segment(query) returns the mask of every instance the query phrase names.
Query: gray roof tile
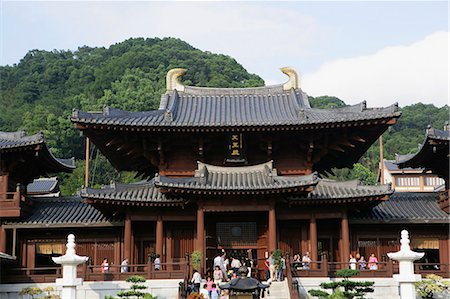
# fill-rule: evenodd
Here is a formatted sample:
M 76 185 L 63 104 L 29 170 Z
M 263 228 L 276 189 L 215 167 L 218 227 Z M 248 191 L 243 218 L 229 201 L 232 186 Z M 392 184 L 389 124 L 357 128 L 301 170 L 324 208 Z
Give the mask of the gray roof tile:
M 55 191 L 57 189 L 58 185 L 58 181 L 57 177 L 53 177 L 51 178 L 44 178 L 34 179 L 33 182 L 27 185 L 27 194 L 36 194 L 34 193 L 42 194 L 51 193 Z
M 124 111 L 112 108 L 107 108 L 101 113 L 91 113 L 74 110 L 72 117 L 72 122 L 88 124 L 149 127 L 239 127 L 270 126 L 300 126 L 305 125 L 360 121 L 365 120 L 391 118 L 401 116 L 396 104 L 385 108 L 367 109 L 364 102 L 357 105 L 333 109 L 315 109 L 310 107 L 306 94 L 299 89 L 284 91 L 281 85 L 269 87 L 229 89 L 221 88 L 186 87 L 185 92 L 169 91 L 163 95 L 159 109 L 145 112 L 134 112 Z
M 109 186 L 106 186 L 101 189 L 89 188 L 85 188 L 81 193 L 81 197 L 93 200 L 102 200 L 114 202 L 139 202 L 143 204 L 156 205 L 164 205 L 183 204 L 185 200 L 178 197 L 173 197 L 164 194 L 159 191 L 159 188 L 155 187 L 153 179 L 151 181 L 132 184 L 126 184 L 114 183 Z
M 177 189 L 189 192 L 190 190 L 205 191 L 216 191 L 225 192 L 229 191 L 238 192 L 250 192 L 260 190 L 284 190 L 305 187 L 317 184 L 318 180 L 316 173 L 310 175 L 298 176 L 278 176 L 273 166 L 273 162 L 269 161 L 260 165 L 231 167 L 210 165 L 202 162 L 198 162 L 198 168 L 195 172 L 195 176 L 190 178 L 171 178 L 163 176 L 157 176 L 155 179 L 155 185 L 162 189 Z
M 323 200 L 350 199 L 358 199 L 378 197 L 383 197 L 393 193 L 389 185 L 364 185 L 359 180 L 345 181 L 336 181 L 323 179 L 319 181 L 315 189 L 306 196 L 293 196 L 288 198 L 292 202 L 311 202 L 309 203 L 319 202 Z
M 23 226 L 30 225 L 35 225 L 54 226 L 70 224 L 71 225 L 104 225 L 119 224 L 121 220 L 105 216 L 102 212 L 86 202 L 80 196 L 75 196 L 71 197 L 65 197 L 33 198 L 33 209 L 31 215 L 25 219 L 17 221 L 10 221 L 5 224 L 10 225 Z
M 439 193 L 434 192 L 430 193 L 395 192 L 390 198 L 389 200 L 381 202 L 381 203 L 369 210 L 354 214 L 350 216 L 350 220 L 366 222 L 372 221 L 379 222 L 417 223 L 449 223 L 449 215 L 440 209 L 438 201 Z

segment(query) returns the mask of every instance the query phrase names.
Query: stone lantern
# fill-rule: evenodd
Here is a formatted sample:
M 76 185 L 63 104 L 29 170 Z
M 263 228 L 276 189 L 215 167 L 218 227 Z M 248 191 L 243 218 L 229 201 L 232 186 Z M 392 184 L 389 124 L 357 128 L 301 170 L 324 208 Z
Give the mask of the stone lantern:
M 73 234 L 69 234 L 67 238 L 66 250 L 66 254 L 62 256 L 58 257 L 52 257 L 53 261 L 57 264 L 61 264 L 63 268 L 62 274 L 62 278 L 56 279 L 56 285 L 62 287 L 61 299 L 76 299 L 76 286 L 82 284 L 82 278 L 77 278 L 77 265 L 84 263 L 89 259 L 85 256 L 80 256 L 76 255 L 75 248 L 75 237 Z
M 413 261 L 421 259 L 424 255 L 424 253 L 415 252 L 410 249 L 410 245 L 409 234 L 407 230 L 402 230 L 401 235 L 401 241 L 400 239 L 401 246 L 400 251 L 393 253 L 387 253 L 388 257 L 394 260 L 399 261 L 399 274 L 393 275 L 394 279 L 399 282 L 400 288 L 400 299 L 415 299 L 416 295 L 414 283 L 421 280 L 421 274 L 414 274 L 414 266 Z

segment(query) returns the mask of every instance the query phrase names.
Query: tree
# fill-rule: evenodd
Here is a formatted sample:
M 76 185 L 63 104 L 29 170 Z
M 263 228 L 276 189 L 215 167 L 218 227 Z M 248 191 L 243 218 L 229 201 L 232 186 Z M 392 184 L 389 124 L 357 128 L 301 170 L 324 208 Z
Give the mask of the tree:
M 202 260 L 202 253 L 200 251 L 196 250 L 191 253 L 191 262 L 193 269 L 197 270 L 199 271 L 201 266 Z
M 336 276 L 344 278 L 340 281 L 330 282 L 325 282 L 320 284 L 321 288 L 326 289 L 332 289 L 332 294 L 322 290 L 310 290 L 309 293 L 313 296 L 317 297 L 320 299 L 343 298 L 349 299 L 356 298 L 364 298 L 365 293 L 374 292 L 373 286 L 375 282 L 365 281 L 353 281 L 349 280 L 349 278 L 360 274 L 360 270 L 344 269 L 340 270 L 336 271 Z
M 129 290 L 122 291 L 118 293 L 117 294 L 118 297 L 122 298 L 149 299 L 157 299 L 157 297 L 150 294 L 150 293 L 145 292 L 141 291 L 146 289 L 148 288 L 144 285 L 142 284 L 146 282 L 146 280 L 144 277 L 136 275 L 127 278 L 125 282 L 131 283 L 130 288 Z M 106 296 L 105 299 L 117 299 L 116 297 L 112 296 Z

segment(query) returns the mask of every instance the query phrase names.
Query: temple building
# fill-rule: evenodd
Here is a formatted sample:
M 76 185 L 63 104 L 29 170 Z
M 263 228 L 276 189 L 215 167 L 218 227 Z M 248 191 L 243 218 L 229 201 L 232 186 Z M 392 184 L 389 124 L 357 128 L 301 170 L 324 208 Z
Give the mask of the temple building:
M 15 159 L 3 155 L 1 190 L 6 190 L 0 211 L 2 227 L 1 244 L 13 244 L 0 250 L 17 257 L 16 267 L 24 270 L 7 281 L 29 278 L 34 281 L 42 279 L 25 271 L 50 265 L 50 256 L 59 255 L 66 235 L 73 232 L 77 237 L 77 253 L 91 257 L 92 273 L 85 274 L 85 279 L 101 280 L 99 274 L 101 261 L 106 258 L 116 266 L 127 257 L 132 265 L 146 265 L 151 254 L 159 254 L 166 265 L 157 275 L 168 278 L 184 277 L 179 265 L 194 249 L 202 253 L 202 271 L 211 271 L 213 259 L 219 249 L 238 254 L 248 252 L 255 261 L 256 276 L 264 272 L 264 261 L 273 250 L 279 249 L 292 254 L 309 252 L 314 263 L 311 270 L 297 275 L 328 275 L 334 270 L 348 266 L 349 255 L 359 253 L 368 257 L 372 252 L 383 262 L 387 262 L 386 252 L 398 250 L 398 232 L 406 227 L 411 233 L 415 248 L 426 251 L 429 263 L 449 265 L 449 250 L 448 211 L 439 206 L 437 193 L 408 193 L 394 192 L 389 184 L 366 185 L 358 180 L 342 182 L 322 179 L 322 174 L 334 168 L 352 167 L 387 128 L 395 123 L 401 114 L 396 104 L 382 108 L 368 108 L 365 102 L 356 105 L 330 109 L 311 108 L 306 92 L 301 89 L 299 75 L 292 68 L 282 68 L 290 80 L 280 85 L 252 88 L 212 88 L 185 86 L 178 80 L 187 70 L 175 69 L 169 71 L 166 78 L 167 90 L 161 97 L 159 109 L 142 112 L 131 112 L 108 107 L 100 112 L 74 111 L 71 118 L 76 127 L 95 145 L 117 170 L 135 171 L 144 181 L 131 184 L 112 183 L 102 188 L 83 187 L 79 195 L 70 197 L 26 195 L 25 188 L 11 190 L 13 183 L 28 184 L 41 173 L 34 172 L 20 182 L 10 166 Z M 17 192 L 32 204 L 25 214 L 17 212 L 12 219 L 3 212 L 3 202 L 10 200 L 10 192 Z M 47 150 L 40 159 L 46 159 L 45 172 L 67 171 L 71 168 L 54 158 Z M 400 168 L 416 161 L 426 161 L 417 155 L 400 163 Z M 321 272 L 320 262 L 330 262 L 330 272 Z M 41 160 L 26 162 L 30 170 L 42 164 Z M 421 150 L 428 155 L 436 154 L 432 144 L 429 151 L 424 144 Z M 13 135 L 11 143 L 18 142 L 22 137 Z M 448 176 L 436 171 L 448 183 Z M 448 130 L 447 137 L 447 154 L 443 156 L 448 162 Z

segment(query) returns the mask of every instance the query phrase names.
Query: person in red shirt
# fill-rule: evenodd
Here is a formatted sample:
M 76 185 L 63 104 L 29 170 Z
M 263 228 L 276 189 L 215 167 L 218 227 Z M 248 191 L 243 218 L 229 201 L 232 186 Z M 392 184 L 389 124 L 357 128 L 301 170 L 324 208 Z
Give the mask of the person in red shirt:
M 270 263 L 269 259 L 266 259 L 264 263 L 265 269 L 266 280 L 269 280 L 270 278 Z

